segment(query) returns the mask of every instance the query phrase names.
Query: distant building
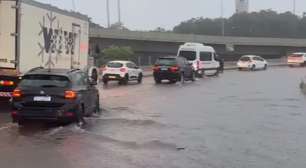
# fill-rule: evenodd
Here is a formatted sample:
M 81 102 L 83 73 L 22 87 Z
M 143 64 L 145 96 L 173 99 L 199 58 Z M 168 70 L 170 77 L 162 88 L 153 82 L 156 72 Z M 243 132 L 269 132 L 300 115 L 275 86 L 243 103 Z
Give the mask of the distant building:
M 236 0 L 236 13 L 250 12 L 249 11 L 249 0 Z

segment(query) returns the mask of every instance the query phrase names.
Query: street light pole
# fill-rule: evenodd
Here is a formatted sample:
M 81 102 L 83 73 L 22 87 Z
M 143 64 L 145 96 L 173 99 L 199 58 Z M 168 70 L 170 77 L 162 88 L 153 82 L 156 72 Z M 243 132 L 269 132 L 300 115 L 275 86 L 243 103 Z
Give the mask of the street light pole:
M 222 26 L 221 25 L 222 29 L 221 27 L 222 31 L 221 29 L 222 36 L 225 36 L 225 26 L 224 11 L 224 2 L 225 1 L 221 0 L 221 7 L 220 5 L 221 10 L 221 14 Z
M 120 0 L 116 0 L 119 2 L 117 2 L 118 6 L 118 22 L 121 23 L 121 1 Z
M 109 0 L 106 0 L 106 5 L 107 19 L 107 25 L 109 29 L 110 27 L 110 11 Z
M 293 14 L 296 14 L 296 0 L 293 0 Z

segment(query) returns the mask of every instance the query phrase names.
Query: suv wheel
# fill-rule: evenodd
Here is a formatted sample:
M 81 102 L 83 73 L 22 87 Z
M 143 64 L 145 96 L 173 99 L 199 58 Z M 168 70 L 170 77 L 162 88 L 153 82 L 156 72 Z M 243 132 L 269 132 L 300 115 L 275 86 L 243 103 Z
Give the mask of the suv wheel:
M 186 83 L 185 82 L 185 77 L 184 73 L 181 73 L 181 75 L 180 79 L 182 84 Z
M 161 84 L 161 79 L 157 78 L 154 79 L 156 84 Z
M 204 72 L 202 72 L 199 70 L 194 73 L 196 73 L 196 77 L 201 78 L 205 77 L 204 76 Z
M 129 77 L 127 73 L 124 78 L 119 81 L 119 85 L 127 85 L 128 83 Z
M 108 83 L 108 80 L 107 79 L 103 79 L 104 86 L 105 85 L 109 84 Z
M 99 97 L 97 97 L 95 109 L 95 113 L 98 114 L 101 112 L 100 106 L 100 102 Z
M 138 80 L 137 81 L 139 84 L 142 83 L 143 75 L 141 72 L 138 76 Z
M 253 65 L 252 64 L 251 71 L 255 71 L 256 67 L 257 66 Z
M 264 65 L 264 70 L 267 70 L 267 64 Z
M 196 77 L 196 75 L 194 71 L 192 73 L 191 81 L 193 81 L 193 83 L 196 79 L 195 75 Z
M 85 124 L 84 115 L 84 106 L 83 105 L 79 105 L 77 109 L 76 116 L 76 121 L 78 126 L 83 126 L 81 125 Z

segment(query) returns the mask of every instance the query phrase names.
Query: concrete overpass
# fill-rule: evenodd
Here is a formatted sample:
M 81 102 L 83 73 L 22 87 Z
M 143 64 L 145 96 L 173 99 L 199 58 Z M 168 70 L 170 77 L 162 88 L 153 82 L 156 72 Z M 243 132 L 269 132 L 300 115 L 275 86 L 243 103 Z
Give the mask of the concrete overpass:
M 198 35 L 180 34 L 170 33 L 148 32 L 126 31 L 110 30 L 98 28 L 90 28 L 90 46 L 92 54 L 99 54 L 98 52 L 113 45 L 118 46 L 129 46 L 133 48 L 138 59 L 139 60 L 134 60 L 144 65 L 153 63 L 157 57 L 167 55 L 176 55 L 179 45 L 180 45 L 186 42 L 197 42 L 212 46 L 216 49 L 218 54 L 222 56 L 226 60 L 232 61 L 238 59 L 241 55 L 248 54 L 256 54 L 268 58 L 279 58 L 293 52 L 306 52 L 306 39 L 292 39 L 270 38 L 260 38 L 238 37 L 230 37 L 214 36 Z

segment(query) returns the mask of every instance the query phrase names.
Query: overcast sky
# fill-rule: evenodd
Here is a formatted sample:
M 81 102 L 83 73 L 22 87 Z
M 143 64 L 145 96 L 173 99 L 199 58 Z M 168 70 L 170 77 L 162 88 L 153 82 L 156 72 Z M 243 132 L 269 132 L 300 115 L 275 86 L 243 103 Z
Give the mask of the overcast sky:
M 122 12 L 122 21 L 128 29 L 139 30 L 151 30 L 157 27 L 163 27 L 167 29 L 171 29 L 182 21 L 195 17 L 202 17 L 215 18 L 221 16 L 221 0 L 121 0 Z M 86 14 L 93 19 L 93 21 L 105 27 L 107 23 L 105 6 L 107 0 L 75 0 L 76 9 L 82 13 Z M 293 0 L 250 0 L 250 11 L 258 11 L 264 9 L 271 9 L 280 12 L 289 11 L 293 10 Z M 73 9 L 72 0 L 39 0 L 39 1 L 52 4 L 68 10 Z M 227 17 L 231 16 L 235 10 L 235 0 L 224 0 L 224 15 Z M 111 6 L 111 22 L 118 22 L 117 7 L 117 0 L 110 0 Z M 306 0 L 296 0 L 296 11 L 300 16 L 306 9 Z

